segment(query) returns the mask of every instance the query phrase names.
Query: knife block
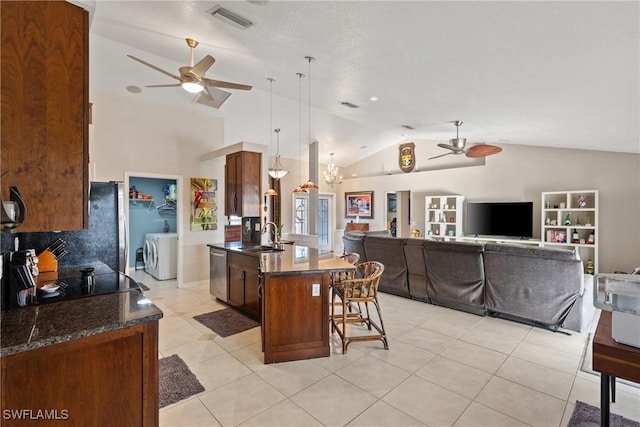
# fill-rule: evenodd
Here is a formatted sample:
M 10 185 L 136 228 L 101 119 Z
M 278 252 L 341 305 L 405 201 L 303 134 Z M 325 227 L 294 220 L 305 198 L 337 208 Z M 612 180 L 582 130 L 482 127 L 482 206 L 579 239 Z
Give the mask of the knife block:
M 58 272 L 58 265 L 57 260 L 54 254 L 47 250 L 45 250 L 38 255 L 39 260 L 38 263 L 38 267 L 40 272 Z

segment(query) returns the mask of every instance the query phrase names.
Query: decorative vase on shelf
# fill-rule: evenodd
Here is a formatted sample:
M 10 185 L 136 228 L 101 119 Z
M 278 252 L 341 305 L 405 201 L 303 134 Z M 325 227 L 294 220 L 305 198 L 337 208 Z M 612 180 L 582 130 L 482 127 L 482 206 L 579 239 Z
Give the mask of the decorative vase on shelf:
M 571 225 L 571 215 L 572 214 L 568 213 L 567 214 L 564 221 L 564 225 Z

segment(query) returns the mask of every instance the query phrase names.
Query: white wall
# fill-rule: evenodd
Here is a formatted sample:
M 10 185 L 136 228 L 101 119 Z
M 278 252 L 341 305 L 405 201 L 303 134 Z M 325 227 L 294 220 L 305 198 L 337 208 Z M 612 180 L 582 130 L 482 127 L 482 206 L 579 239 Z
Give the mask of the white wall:
M 224 185 L 224 158 L 201 162 L 199 156 L 222 147 L 224 139 L 224 119 L 191 110 L 186 110 L 147 100 L 127 92 L 120 94 L 93 89 L 91 93 L 91 101 L 93 105 L 93 123 L 90 128 L 90 163 L 91 179 L 98 181 L 123 181 L 125 172 L 152 174 L 165 174 L 182 176 L 182 188 L 177 189 L 182 206 L 182 224 L 183 238 L 181 242 L 183 265 L 183 283 L 208 279 L 209 265 L 207 243 L 222 242 L 224 238 L 223 230 L 224 222 L 224 193 L 218 194 L 218 230 L 195 232 L 189 231 L 190 207 L 190 177 L 204 177 L 217 179 L 219 188 Z
M 424 230 L 424 196 L 431 194 L 461 194 L 469 201 L 534 201 L 534 237 L 540 237 L 540 223 L 541 191 L 581 190 L 599 190 L 600 213 L 599 218 L 599 237 L 600 272 L 629 271 L 640 264 L 640 155 L 595 151 L 539 148 L 515 145 L 502 145 L 504 152 L 487 158 L 484 165 L 470 161 L 463 156 L 448 156 L 448 160 L 457 159 L 458 165 L 468 162 L 474 166 L 437 170 L 419 171 L 431 166 L 423 153 L 432 151 L 433 142 L 415 140 L 418 171 L 405 174 L 398 170 L 398 146 L 393 146 L 343 170 L 344 175 L 350 177 L 356 173 L 359 177 L 346 179 L 338 188 L 341 193 L 347 191 L 374 190 L 374 218 L 371 222 L 370 229 L 384 229 L 384 195 L 386 191 L 412 190 L 411 219 L 417 221 L 419 229 Z M 344 227 L 344 197 L 338 197 L 338 227 Z M 392 175 L 383 175 L 383 164 L 392 165 Z

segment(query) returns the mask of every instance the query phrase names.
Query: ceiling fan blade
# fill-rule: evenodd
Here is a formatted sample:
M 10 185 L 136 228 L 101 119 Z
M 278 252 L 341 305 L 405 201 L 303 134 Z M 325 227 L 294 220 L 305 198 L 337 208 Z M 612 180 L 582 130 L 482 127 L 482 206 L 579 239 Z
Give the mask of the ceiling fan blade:
M 131 55 L 126 55 L 129 57 L 134 60 L 139 62 L 164 74 L 177 80 L 182 80 L 177 76 L 160 68 L 156 66 Z
M 484 157 L 502 152 L 502 148 L 497 146 L 486 144 L 479 144 L 471 147 L 467 150 L 466 156 L 472 158 Z
M 191 75 L 197 78 L 202 78 L 208 69 L 215 63 L 215 59 L 209 55 L 207 55 L 196 64 L 188 71 L 185 73 Z
M 451 145 L 450 144 L 438 143 L 437 145 L 442 148 L 448 149 L 454 151 L 456 151 L 456 147 L 454 147 Z
M 233 89 L 248 90 L 252 89 L 252 86 L 222 81 L 209 79 L 205 78 L 202 78 L 202 81 L 206 87 L 216 87 Z
M 450 153 L 447 153 L 440 155 L 428 158 L 428 160 L 430 160 L 442 157 L 449 155 L 454 154 L 453 152 L 448 152 Z
M 162 85 L 146 85 L 145 87 L 149 88 L 166 87 L 179 87 L 182 85 L 180 84 L 166 84 Z
M 219 89 L 213 88 L 209 88 L 205 87 L 203 91 L 199 93 L 193 98 L 192 102 L 198 103 L 204 105 L 214 108 L 218 109 L 227 99 L 231 94 L 231 93 Z

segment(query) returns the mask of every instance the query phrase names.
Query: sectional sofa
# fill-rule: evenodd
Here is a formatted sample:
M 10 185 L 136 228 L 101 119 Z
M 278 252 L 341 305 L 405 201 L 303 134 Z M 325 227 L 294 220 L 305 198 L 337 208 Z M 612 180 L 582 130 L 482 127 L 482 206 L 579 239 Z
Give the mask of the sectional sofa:
M 348 232 L 343 237 L 344 251 L 360 253 L 360 262 L 374 260 L 384 263 L 385 269 L 379 287 L 380 291 L 481 315 L 492 315 L 555 329 L 562 328 L 579 332 L 587 332 L 595 313 L 593 302 L 593 276 L 584 274 L 583 263 L 573 251 L 545 248 L 528 245 L 485 243 L 450 242 L 409 238 L 395 238 L 361 232 Z

